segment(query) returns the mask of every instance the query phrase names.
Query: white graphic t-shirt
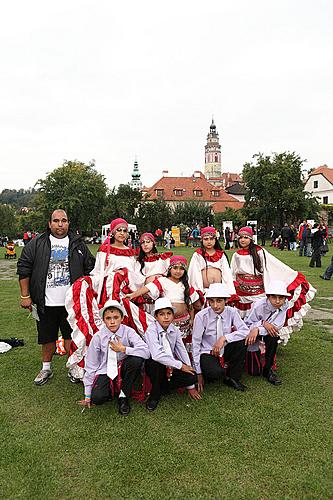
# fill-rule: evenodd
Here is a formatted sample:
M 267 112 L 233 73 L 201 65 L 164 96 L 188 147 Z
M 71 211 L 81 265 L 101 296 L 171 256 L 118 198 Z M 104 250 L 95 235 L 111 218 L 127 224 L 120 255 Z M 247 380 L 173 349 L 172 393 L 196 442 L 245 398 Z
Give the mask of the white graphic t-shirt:
M 65 302 L 65 296 L 67 291 L 70 286 L 70 276 L 68 258 L 68 254 L 69 240 L 68 236 L 62 239 L 56 238 L 50 234 L 51 252 L 45 290 L 45 306 L 64 306 Z

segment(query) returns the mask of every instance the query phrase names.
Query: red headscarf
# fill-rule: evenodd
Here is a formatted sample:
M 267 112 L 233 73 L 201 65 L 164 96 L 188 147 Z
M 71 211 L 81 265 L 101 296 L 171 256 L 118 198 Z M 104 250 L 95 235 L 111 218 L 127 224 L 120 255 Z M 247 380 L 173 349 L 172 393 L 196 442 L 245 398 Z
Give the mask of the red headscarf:
M 142 241 L 144 239 L 150 239 L 155 245 L 155 238 L 153 234 L 148 232 L 144 233 L 140 236 L 140 245 Z
M 170 257 L 170 267 L 174 266 L 175 265 L 179 265 L 179 264 L 186 268 L 187 264 L 187 261 L 185 257 L 181 256 L 175 256 L 177 255 Z
M 239 229 L 238 234 L 238 238 L 242 236 L 247 236 L 253 240 L 253 231 L 251 227 L 243 227 Z
M 123 226 L 125 225 L 128 229 L 128 225 L 127 221 L 121 218 L 118 218 L 111 221 L 110 225 L 110 229 L 111 233 L 114 233 L 118 226 Z
M 201 237 L 206 234 L 211 234 L 216 235 L 216 230 L 215 228 L 211 226 L 207 226 L 207 227 L 201 229 Z

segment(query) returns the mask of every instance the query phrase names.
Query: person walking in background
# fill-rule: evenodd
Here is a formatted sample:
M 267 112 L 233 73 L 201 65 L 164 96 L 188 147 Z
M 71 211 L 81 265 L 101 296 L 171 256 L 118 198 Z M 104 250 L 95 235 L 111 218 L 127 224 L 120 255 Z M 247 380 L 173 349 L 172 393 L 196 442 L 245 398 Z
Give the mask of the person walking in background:
M 311 260 L 309 266 L 312 267 L 321 267 L 321 248 L 324 242 L 324 239 L 322 231 L 320 227 L 320 224 L 315 224 L 314 228 L 311 233 L 311 242 L 313 251 Z
M 262 226 L 259 228 L 258 235 L 261 239 L 261 246 L 265 246 L 266 240 L 266 227 L 264 226 Z
M 281 250 L 282 250 L 286 247 L 289 252 L 290 248 L 290 238 L 291 232 L 289 227 L 287 223 L 285 223 L 283 228 L 281 230 L 281 235 L 282 239 Z
M 307 255 L 306 250 L 307 229 L 307 224 L 305 219 L 301 225 L 300 225 L 298 234 L 299 246 L 299 256 L 305 256 Z
M 331 262 L 330 264 L 325 271 L 323 275 L 320 275 L 320 279 L 321 278 L 325 280 L 330 280 L 332 276 L 333 272 L 333 254 L 331 258 Z
M 297 236 L 296 229 L 294 225 L 291 225 L 290 228 L 290 246 L 290 250 L 295 251 L 297 250 L 297 245 L 296 240 Z
M 227 226 L 225 229 L 224 233 L 225 245 L 225 250 L 229 250 L 230 248 L 230 228 Z

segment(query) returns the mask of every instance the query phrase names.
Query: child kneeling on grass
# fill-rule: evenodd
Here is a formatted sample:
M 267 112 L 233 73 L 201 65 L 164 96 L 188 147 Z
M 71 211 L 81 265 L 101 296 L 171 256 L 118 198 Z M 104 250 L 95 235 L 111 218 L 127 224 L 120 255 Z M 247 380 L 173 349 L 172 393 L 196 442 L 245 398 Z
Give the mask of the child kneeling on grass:
M 149 347 L 151 355 L 151 359 L 147 360 L 145 366 L 146 372 L 151 381 L 152 387 L 149 397 L 146 403 L 146 407 L 149 412 L 154 411 L 158 405 L 162 393 L 167 393 L 172 389 L 186 387 L 190 396 L 195 400 L 202 399 L 195 387 L 197 379 L 195 371 L 191 366 L 190 359 L 183 342 L 180 330 L 172 323 L 176 309 L 172 306 L 171 302 L 168 298 L 164 297 L 156 300 L 154 312 L 155 318 L 155 322 L 149 326 L 144 336 L 144 338 Z
M 198 385 L 199 393 L 204 389 L 204 382 L 211 382 L 223 378 L 223 383 L 238 391 L 244 392 L 246 387 L 240 380 L 244 366 L 246 349 L 245 339 L 250 331 L 240 316 L 236 308 L 225 305 L 226 299 L 230 297 L 229 289 L 223 283 L 214 283 L 209 286 L 206 296 L 209 306 L 198 313 L 195 318 L 193 327 L 192 342 L 193 363 L 198 377 Z
M 259 300 L 254 303 L 251 311 L 245 321 L 250 330 L 245 342 L 248 347 L 248 351 L 253 351 L 248 353 L 257 356 L 259 367 L 260 363 L 259 338 L 261 337 L 265 344 L 265 365 L 262 371 L 262 375 L 273 385 L 280 385 L 281 381 L 277 375 L 272 369 L 277 349 L 279 337 L 279 330 L 284 326 L 286 318 L 286 313 L 289 306 L 287 298 L 291 296 L 287 291 L 286 284 L 278 279 L 270 283 L 266 288 L 266 297 Z
M 124 416 L 129 414 L 130 408 L 128 399 L 131 393 L 133 383 L 140 372 L 144 362 L 150 355 L 148 347 L 139 335 L 130 327 L 121 324 L 125 312 L 123 307 L 118 301 L 108 300 L 99 312 L 104 322 L 104 326 L 92 337 L 85 360 L 85 373 L 83 379 L 85 395 L 85 399 L 79 402 L 83 406 L 100 405 L 113 398 L 119 391 L 118 403 L 119 413 Z

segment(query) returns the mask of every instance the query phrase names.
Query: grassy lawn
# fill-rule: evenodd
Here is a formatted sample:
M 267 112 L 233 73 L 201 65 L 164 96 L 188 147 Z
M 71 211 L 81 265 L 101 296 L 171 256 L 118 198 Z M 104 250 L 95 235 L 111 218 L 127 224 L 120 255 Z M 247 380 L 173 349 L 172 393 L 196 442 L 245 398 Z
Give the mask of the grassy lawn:
M 283 384 L 279 387 L 273 387 L 263 380 L 244 376 L 244 381 L 250 389 L 245 393 L 238 393 L 220 384 L 207 386 L 202 401 L 194 402 L 184 395 L 175 394 L 163 400 L 155 413 L 147 414 L 143 404 L 133 402 L 131 414 L 126 418 L 118 416 L 114 402 L 82 413 L 76 402 L 82 397 L 82 386 L 73 385 L 68 381 L 63 358 L 56 357 L 54 361 L 54 377 L 46 386 L 34 387 L 33 380 L 40 366 L 40 350 L 36 342 L 35 324 L 19 306 L 19 287 L 13 273 L 16 264 L 3 260 L 4 251 L 0 249 L 1 338 L 15 336 L 25 339 L 25 345 L 0 356 L 0 422 L 2 433 L 0 448 L 0 498 L 113 498 L 194 498 L 258 499 L 275 498 L 332 498 L 333 487 L 331 462 L 332 430 L 332 335 L 318 323 L 306 322 L 302 332 L 294 335 L 287 347 L 278 349 L 278 365 Z M 275 255 L 292 267 L 304 273 L 318 290 L 318 296 L 312 303 L 314 307 L 333 308 L 333 302 L 324 298 L 332 296 L 332 282 L 319 279 L 320 270 L 308 268 L 309 259 L 290 252 L 273 250 Z M 175 251 L 189 257 L 194 250 L 183 248 Z M 331 257 L 324 257 L 323 269 L 329 264 Z

